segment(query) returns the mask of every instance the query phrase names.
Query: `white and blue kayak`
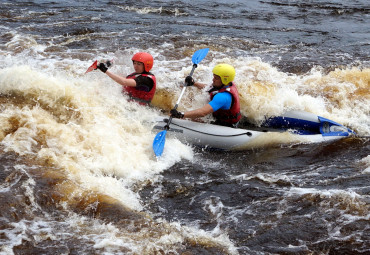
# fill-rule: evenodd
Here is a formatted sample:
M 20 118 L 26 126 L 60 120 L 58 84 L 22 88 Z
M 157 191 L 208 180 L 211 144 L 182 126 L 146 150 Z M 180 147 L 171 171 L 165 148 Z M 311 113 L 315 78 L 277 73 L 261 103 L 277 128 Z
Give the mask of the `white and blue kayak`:
M 273 117 L 266 120 L 261 127 L 236 128 L 222 126 L 181 119 L 173 119 L 167 132 L 171 136 L 176 138 L 183 142 L 204 148 L 223 150 L 239 150 L 263 147 L 276 144 L 308 143 L 332 141 L 347 137 L 356 133 L 342 125 L 335 122 L 308 112 L 296 111 L 291 111 L 277 117 Z M 159 118 L 156 123 L 153 129 L 157 131 L 164 130 L 168 120 L 167 118 Z

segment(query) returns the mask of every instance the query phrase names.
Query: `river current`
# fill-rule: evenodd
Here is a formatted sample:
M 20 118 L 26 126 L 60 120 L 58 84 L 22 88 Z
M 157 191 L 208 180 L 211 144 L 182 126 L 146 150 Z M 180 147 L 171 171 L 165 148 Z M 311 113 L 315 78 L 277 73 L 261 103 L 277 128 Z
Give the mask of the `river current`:
M 0 254 L 253 254 L 370 254 L 369 206 L 370 202 L 370 63 L 370 8 L 367 0 L 346 1 L 338 0 L 284 1 L 280 0 L 226 1 L 215 0 L 141 1 L 97 0 L 89 1 L 1 0 L 0 7 Z M 209 52 L 194 71 L 194 80 L 211 84 L 213 67 L 219 63 L 229 63 L 235 67 L 243 117 L 257 125 L 267 116 L 275 116 L 291 110 L 307 111 L 338 122 L 354 130 L 357 136 L 326 143 L 287 142 L 281 134 L 270 134 L 255 148 L 234 152 L 210 151 L 184 144 L 172 137 L 167 138 L 163 155 L 159 160 L 153 155 L 152 144 L 156 132 L 152 130 L 154 118 L 166 115 L 179 98 L 182 83 L 192 68 L 191 57 L 195 51 L 209 47 Z M 122 94 L 120 86 L 99 71 L 84 73 L 95 60 L 114 60 L 112 71 L 123 76 L 133 72 L 131 56 L 138 51 L 147 51 L 155 57 L 153 71 L 157 78 L 157 90 L 152 107 L 139 106 Z M 208 93 L 188 87 L 179 106 L 180 110 L 196 109 L 208 101 Z

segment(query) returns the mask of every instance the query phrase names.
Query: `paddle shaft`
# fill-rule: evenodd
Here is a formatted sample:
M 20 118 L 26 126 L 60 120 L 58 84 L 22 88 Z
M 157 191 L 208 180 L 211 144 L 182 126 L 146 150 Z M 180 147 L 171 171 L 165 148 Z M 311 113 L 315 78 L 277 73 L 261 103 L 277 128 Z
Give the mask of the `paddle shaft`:
M 172 116 L 170 116 L 169 120 L 163 131 L 159 132 L 155 137 L 153 143 L 153 149 L 156 156 L 156 157 L 160 157 L 162 155 L 165 143 L 165 139 L 167 131 L 169 130 L 169 125 L 171 124 L 172 120 Z M 205 49 L 198 50 L 194 53 L 192 57 L 193 67 L 189 75 L 191 78 L 197 65 L 207 54 L 209 50 L 209 48 L 205 48 Z M 174 108 L 176 110 L 185 91 L 186 87 L 189 84 L 184 84 L 184 86 L 176 104 Z
M 177 101 L 173 109 L 177 109 L 183 95 L 186 89 L 187 85 L 185 84 Z M 173 117 L 171 115 L 166 126 L 165 127 L 166 130 L 169 130 L 169 125 L 171 124 L 172 120 Z M 196 67 L 197 67 L 197 64 L 193 64 L 193 67 L 189 75 L 190 76 L 192 76 L 194 72 Z

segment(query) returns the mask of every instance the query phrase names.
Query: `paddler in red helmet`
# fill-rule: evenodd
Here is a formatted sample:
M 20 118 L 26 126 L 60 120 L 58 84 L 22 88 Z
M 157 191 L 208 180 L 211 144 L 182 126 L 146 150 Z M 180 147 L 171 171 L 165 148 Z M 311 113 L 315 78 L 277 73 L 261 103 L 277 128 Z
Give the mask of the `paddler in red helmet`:
M 129 95 L 131 99 L 143 105 L 149 105 L 155 93 L 156 89 L 156 79 L 154 75 L 149 71 L 152 69 L 154 61 L 152 55 L 148 53 L 144 52 L 138 52 L 132 57 L 133 65 L 135 72 L 129 75 L 125 78 L 115 74 L 108 70 L 108 67 L 106 63 L 99 63 L 96 68 L 100 70 L 106 74 L 112 79 L 119 84 L 123 86 L 123 90 Z

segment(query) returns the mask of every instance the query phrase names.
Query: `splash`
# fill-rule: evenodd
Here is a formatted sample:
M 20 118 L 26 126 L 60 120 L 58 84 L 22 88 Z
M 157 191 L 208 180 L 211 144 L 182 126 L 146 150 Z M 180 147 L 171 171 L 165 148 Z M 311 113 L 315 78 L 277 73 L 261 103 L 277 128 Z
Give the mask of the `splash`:
M 22 155 L 27 155 L 42 159 L 47 165 L 55 165 L 64 169 L 89 188 L 101 190 L 115 198 L 127 197 L 127 189 L 123 188 L 122 181 L 128 186 L 137 181 L 150 178 L 175 162 L 179 157 L 172 154 L 173 160 L 157 162 L 151 150 L 151 144 L 153 137 L 150 124 L 143 124 L 155 115 L 152 109 L 136 106 L 124 99 L 118 87 L 108 87 L 101 91 L 101 84 L 87 83 L 81 79 L 64 80 L 60 77 L 55 78 L 36 72 L 25 66 L 0 70 L 2 99 L 5 103 L 0 116 L 2 123 L 1 131 L 2 143 L 8 151 L 14 151 Z M 98 178 L 106 176 L 116 176 L 122 179 L 109 189 L 104 188 L 106 184 Z M 139 202 L 132 202 L 132 208 L 140 209 Z M 184 145 L 180 146 L 187 152 L 181 155 L 190 156 L 189 152 Z
M 152 13 L 157 14 L 173 15 L 176 16 L 186 15 L 186 13 L 182 12 L 177 8 L 163 8 L 162 6 L 158 8 L 149 7 L 137 8 L 139 7 L 129 6 L 121 7 L 123 6 L 119 6 L 117 7 L 127 11 L 133 11 L 141 15 Z
M 1 129 L 1 145 L 4 149 L 3 153 L 15 153 L 31 166 L 25 166 L 23 171 L 33 183 L 28 196 L 34 201 L 35 208 L 48 203 L 59 210 L 71 210 L 79 214 L 114 223 L 114 227 L 98 224 L 88 231 L 94 237 L 95 249 L 107 251 L 120 251 L 125 250 L 129 253 L 151 254 L 163 251 L 180 251 L 186 249 L 204 249 L 231 254 L 237 254 L 236 249 L 226 236 L 221 233 L 215 235 L 189 227 L 183 227 L 178 224 L 152 219 L 144 210 L 138 190 L 148 182 L 155 181 L 161 171 L 168 168 L 182 158 L 191 160 L 192 154 L 190 148 L 176 140 L 168 139 L 167 146 L 171 149 L 164 152 L 163 160 L 157 161 L 152 152 L 151 143 L 154 136 L 151 131 L 150 119 L 155 115 L 155 110 L 130 102 L 123 97 L 119 87 L 105 86 L 98 82 L 93 82 L 78 78 L 69 78 L 39 73 L 26 66 L 19 66 L 0 70 L 1 96 L 2 105 L 0 113 Z M 82 217 L 74 217 L 70 220 L 72 225 L 81 224 Z M 106 237 L 100 232 L 114 228 L 113 235 Z M 8 234 L 17 235 L 19 229 L 15 225 Z M 33 235 L 39 236 L 39 232 L 46 232 L 34 226 Z M 42 189 L 43 197 L 35 196 L 37 189 Z M 14 177 L 9 176 L 8 180 L 20 181 L 16 173 Z M 80 231 L 78 226 L 73 232 Z M 118 240 L 126 240 L 123 244 Z M 10 245 L 3 248 L 10 249 Z
M 370 112 L 369 103 L 370 69 L 365 69 L 361 70 L 356 68 L 342 70 L 338 69 L 325 75 L 322 71 L 313 69 L 311 72 L 303 75 L 297 75 L 284 73 L 269 65 L 258 60 L 245 61 L 245 59 L 240 59 L 233 63 L 237 68 L 236 82 L 238 86 L 241 102 L 241 110 L 243 115 L 247 117 L 253 122 L 258 124 L 264 120 L 266 116 L 278 116 L 285 112 L 292 110 L 300 110 L 313 113 L 335 121 L 344 125 L 349 126 L 364 135 L 370 133 L 368 116 Z

